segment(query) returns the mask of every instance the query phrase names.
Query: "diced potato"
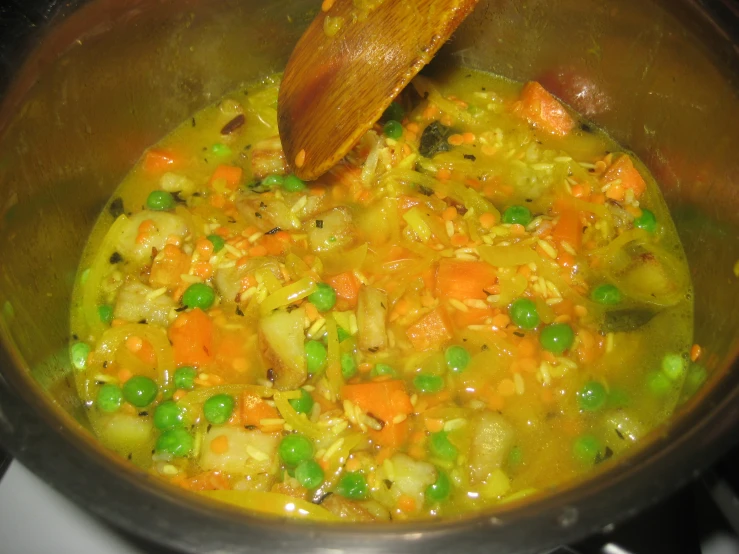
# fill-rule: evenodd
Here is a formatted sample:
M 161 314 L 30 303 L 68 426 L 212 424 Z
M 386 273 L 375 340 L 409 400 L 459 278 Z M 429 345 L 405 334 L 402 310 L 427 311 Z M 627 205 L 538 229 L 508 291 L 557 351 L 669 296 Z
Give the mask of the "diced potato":
M 511 487 L 510 480 L 506 474 L 500 469 L 494 469 L 487 478 L 480 490 L 482 496 L 489 499 L 498 498 L 508 493 Z
M 395 199 L 386 198 L 378 202 L 375 202 L 359 215 L 357 225 L 364 241 L 365 240 L 373 245 L 381 245 L 386 243 L 393 237 L 399 235 L 399 219 L 397 207 Z
M 394 479 L 394 485 L 401 493 L 413 496 L 422 495 L 427 487 L 435 482 L 437 478 L 437 471 L 433 465 L 425 462 L 418 461 L 404 454 L 394 454 L 391 459 L 393 467 Z
M 238 427 L 226 426 L 213 427 L 204 435 L 200 453 L 200 466 L 206 470 L 220 471 L 231 474 L 246 475 L 271 474 L 276 470 L 276 453 L 279 441 L 279 437 L 256 430 L 250 431 Z M 224 435 L 228 441 L 228 449 L 222 453 L 215 453 L 211 448 L 211 441 Z
M 139 449 L 150 441 L 152 437 L 152 424 L 149 417 L 142 417 L 137 415 L 130 415 L 119 412 L 101 419 L 102 429 L 98 432 L 98 436 L 103 438 L 104 444 L 120 453 L 133 452 Z
M 387 343 L 386 321 L 388 301 L 386 294 L 378 289 L 370 286 L 363 286 L 358 297 L 357 322 L 358 327 L 359 345 L 361 349 L 366 350 L 383 349 Z
M 424 496 L 426 488 L 437 480 L 438 472 L 434 466 L 426 462 L 418 461 L 405 454 L 396 453 L 386 463 L 382 464 L 378 470 L 378 477 L 382 480 L 386 479 L 393 482 L 386 495 L 381 495 L 377 499 L 384 502 L 391 501 L 392 505 L 387 507 L 392 508 L 396 504 L 399 497 L 405 495 L 414 498 L 417 510 L 424 505 Z
M 261 179 L 272 174 L 283 174 L 287 172 L 287 164 L 280 140 L 278 135 L 256 143 L 252 149 L 252 171 L 255 177 Z
M 287 390 L 294 389 L 302 385 L 308 377 L 304 346 L 305 338 L 304 328 L 305 318 L 305 312 L 303 307 L 290 312 L 284 311 L 276 311 L 260 320 L 260 340 L 266 361 L 275 374 L 275 386 L 280 390 Z
M 308 234 L 310 248 L 315 252 L 325 252 L 349 245 L 353 241 L 355 230 L 352 221 L 352 216 L 348 209 L 339 207 L 316 215 L 303 226 Z
M 174 300 L 169 296 L 165 294 L 150 298 L 149 294 L 154 293 L 153 289 L 137 281 L 129 281 L 120 288 L 114 309 L 114 317 L 131 322 L 138 322 L 144 320 L 148 323 L 166 327 L 169 323 L 168 315 L 171 309 L 176 307 Z
M 119 236 L 115 238 L 116 249 L 126 260 L 141 263 L 149 261 L 152 255 L 152 249 L 162 250 L 166 244 L 167 238 L 171 236 L 184 237 L 188 231 L 187 225 L 184 219 L 177 215 L 165 212 L 158 212 L 145 210 L 130 217 L 122 229 Z M 139 228 L 146 221 L 152 221 L 153 229 L 147 233 L 145 240 L 138 242 Z
M 177 174 L 170 172 L 166 172 L 160 179 L 160 187 L 167 192 L 175 192 L 185 194 L 190 194 L 195 191 L 195 186 L 192 180 L 182 175 Z
M 243 264 L 228 268 L 218 269 L 215 274 L 214 282 L 218 291 L 225 302 L 235 302 L 238 294 L 242 289 L 242 280 L 248 275 L 261 268 L 267 269 L 278 279 L 282 280 L 282 272 L 276 259 L 269 257 L 259 257 L 250 259 Z
M 514 444 L 515 434 L 513 427 L 501 414 L 485 411 L 475 418 L 473 425 L 473 437 L 470 450 L 469 463 L 471 482 L 476 483 L 487 481 L 494 471 L 502 466 Z
M 248 223 L 257 227 L 260 231 L 265 232 L 278 228 L 285 230 L 296 230 L 300 228 L 301 224 L 300 218 L 290 210 L 284 199 L 274 198 L 260 198 L 258 199 L 242 200 L 237 203 L 237 207 Z

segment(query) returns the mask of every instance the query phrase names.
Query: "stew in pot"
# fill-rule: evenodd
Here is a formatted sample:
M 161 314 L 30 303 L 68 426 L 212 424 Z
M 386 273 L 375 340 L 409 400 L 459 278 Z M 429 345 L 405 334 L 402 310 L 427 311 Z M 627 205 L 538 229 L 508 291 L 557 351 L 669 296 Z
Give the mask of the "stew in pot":
M 692 327 L 691 283 L 682 249 L 659 189 L 642 164 L 600 130 L 571 112 L 536 82 L 514 83 L 492 75 L 461 69 L 436 81 L 419 75 L 344 160 L 315 182 L 305 183 L 290 173 L 276 131 L 277 76 L 231 95 L 195 115 L 143 155 L 101 215 L 80 267 L 72 310 L 72 356 L 79 391 L 98 439 L 138 466 L 178 486 L 262 512 L 323 520 L 383 521 L 458 515 L 564 486 L 632 448 L 669 416 L 681 396 L 693 392 L 706 375 L 691 359 Z

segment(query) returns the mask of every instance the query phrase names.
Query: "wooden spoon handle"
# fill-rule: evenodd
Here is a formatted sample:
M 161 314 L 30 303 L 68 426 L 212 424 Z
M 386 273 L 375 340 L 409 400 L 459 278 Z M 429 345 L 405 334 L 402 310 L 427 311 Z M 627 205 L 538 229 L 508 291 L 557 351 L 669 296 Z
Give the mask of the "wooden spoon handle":
M 337 0 L 332 3 L 326 0 L 323 11 L 316 17 L 299 41 L 286 67 L 278 97 L 278 122 L 283 148 L 292 171 L 302 179 L 311 180 L 320 176 L 341 159 L 380 117 L 389 104 L 431 58 L 476 4 L 478 0 Z

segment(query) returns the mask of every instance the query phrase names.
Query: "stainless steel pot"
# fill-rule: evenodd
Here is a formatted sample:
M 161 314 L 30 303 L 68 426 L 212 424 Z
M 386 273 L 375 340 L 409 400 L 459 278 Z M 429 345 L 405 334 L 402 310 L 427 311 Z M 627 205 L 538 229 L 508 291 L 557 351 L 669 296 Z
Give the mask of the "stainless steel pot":
M 226 92 L 284 65 L 293 44 L 318 6 L 317 0 L 259 2 L 255 0 L 100 0 L 64 3 L 39 0 L 21 5 L 25 19 L 1 19 L 0 60 L 5 95 L 0 115 L 0 325 L 2 332 L 0 395 L 0 442 L 43 479 L 96 514 L 134 534 L 190 552 L 489 552 L 530 552 L 575 539 L 625 518 L 692 477 L 735 440 L 739 411 L 739 362 L 739 281 L 732 268 L 739 259 L 739 120 L 737 30 L 739 15 L 731 0 L 484 0 L 435 63 L 460 63 L 520 79 L 539 78 L 642 157 L 662 184 L 689 257 L 695 287 L 696 333 L 711 377 L 706 387 L 640 450 L 595 474 L 589 481 L 523 506 L 509 506 L 470 519 L 371 527 L 333 527 L 262 519 L 194 498 L 145 475 L 95 444 L 87 428 L 85 413 L 74 394 L 68 354 L 68 309 L 73 276 L 86 238 L 105 201 L 144 148 L 168 132 L 181 120 Z

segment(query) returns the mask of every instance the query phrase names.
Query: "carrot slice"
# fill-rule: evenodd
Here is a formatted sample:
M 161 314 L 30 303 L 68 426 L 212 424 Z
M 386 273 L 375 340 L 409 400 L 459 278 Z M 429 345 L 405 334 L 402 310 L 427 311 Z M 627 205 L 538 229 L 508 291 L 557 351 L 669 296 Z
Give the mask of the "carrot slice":
M 356 307 L 361 284 L 353 272 L 346 272 L 334 276 L 327 279 L 327 283 L 333 287 L 336 292 L 338 299 L 345 301 L 341 309 L 352 309 Z
M 496 273 L 495 268 L 484 262 L 477 262 L 461 260 L 450 258 L 440 260 L 436 278 L 436 293 L 439 298 L 451 298 L 459 300 L 474 299 L 485 300 L 489 294 L 485 292 L 486 288 L 494 284 L 496 280 Z
M 167 244 L 161 252 L 156 257 L 152 264 L 150 276 L 150 284 L 155 287 L 161 287 L 174 288 L 180 283 L 181 275 L 188 273 L 190 266 L 190 257 L 175 245 Z
M 189 312 L 181 313 L 169 328 L 168 335 L 173 348 L 175 361 L 178 366 L 190 365 L 198 367 L 208 364 L 211 360 L 213 348 L 213 321 L 201 310 L 197 308 Z
M 563 209 L 560 213 L 558 222 L 554 227 L 552 231 L 552 236 L 555 241 L 559 243 L 565 242 L 577 251 L 580 248 L 582 243 L 583 227 L 580 221 L 580 213 L 572 209 Z
M 623 154 L 617 158 L 611 166 L 607 170 L 601 179 L 605 183 L 609 183 L 620 180 L 620 186 L 624 189 L 631 189 L 637 198 L 641 196 L 646 189 L 646 183 L 641 175 L 634 165 L 632 160 L 629 155 Z
M 147 151 L 144 157 L 143 166 L 146 171 L 150 173 L 162 173 L 176 165 L 177 159 L 174 153 L 168 150 L 154 148 Z
M 219 165 L 216 169 L 211 178 L 208 184 L 213 184 L 216 180 L 221 180 L 225 181 L 226 185 L 229 189 L 235 189 L 240 183 L 243 171 L 240 167 L 224 165 Z
M 433 349 L 439 347 L 452 338 L 451 326 L 445 313 L 442 308 L 438 308 L 427 314 L 414 324 L 409 327 L 406 334 L 414 348 L 418 351 L 423 351 Z
M 381 431 L 370 430 L 370 435 L 375 442 L 381 446 L 398 447 L 406 441 L 408 434 L 408 420 L 404 419 L 396 423 L 395 419 L 401 416 L 407 416 L 414 410 L 402 380 L 387 380 L 386 381 L 344 385 L 341 389 L 341 397 L 352 402 L 366 413 L 380 420 L 384 425 Z
M 532 124 L 550 133 L 561 136 L 567 135 L 575 126 L 575 122 L 561 103 L 556 99 L 540 84 L 534 81 L 526 83 L 522 90 L 520 100 L 514 109 L 524 117 Z

